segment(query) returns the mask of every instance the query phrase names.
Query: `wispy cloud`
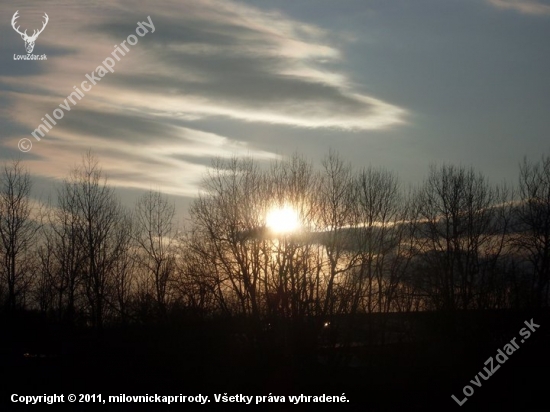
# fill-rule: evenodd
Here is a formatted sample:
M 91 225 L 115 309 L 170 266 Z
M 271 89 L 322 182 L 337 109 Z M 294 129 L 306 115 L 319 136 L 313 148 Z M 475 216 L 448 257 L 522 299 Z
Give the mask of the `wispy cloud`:
M 73 7 L 71 3 L 57 2 L 54 10 L 48 9 L 50 22 L 36 46 L 36 53 L 48 53 L 48 62 L 24 66 L 7 60 L 0 67 L 0 87 L 11 101 L 0 145 L 14 148 L 21 137 L 28 137 L 46 113 L 51 113 L 68 94 L 112 52 L 114 46 L 136 31 L 136 22 L 145 20 L 150 15 L 156 30 L 142 38 L 105 78 L 92 89 L 33 149 L 33 165 L 45 176 L 58 177 L 66 173 L 66 164 L 55 160 L 61 157 L 66 161 L 77 162 L 83 149 L 90 147 L 100 155 L 113 182 L 130 187 L 149 187 L 152 182 L 167 192 L 189 194 L 194 191 L 208 159 L 214 156 L 248 155 L 264 159 L 277 158 L 276 154 L 259 149 L 235 136 L 212 133 L 204 126 L 210 120 L 287 125 L 295 127 L 352 130 L 382 129 L 405 122 L 406 110 L 360 91 L 345 71 L 345 57 L 327 32 L 320 27 L 294 20 L 277 11 L 268 11 L 236 2 L 213 0 L 164 1 L 161 7 L 151 7 L 150 3 L 121 1 L 95 3 L 93 7 Z M 7 55 L 22 48 L 20 37 L 7 30 L 1 51 Z M 32 1 L 20 14 L 24 17 L 43 14 L 47 3 Z M 16 11 L 4 4 L 0 8 L 5 16 Z
M 536 0 L 487 0 L 494 6 L 503 9 L 510 9 L 524 14 L 539 15 L 550 15 L 550 4 L 544 4 Z
M 222 116 L 249 122 L 262 122 L 307 127 L 333 127 L 345 129 L 377 129 L 404 122 L 405 110 L 380 100 L 354 91 L 349 78 L 336 68 L 344 62 L 341 52 L 330 43 L 330 36 L 318 27 L 291 20 L 277 12 L 267 12 L 233 2 L 205 1 L 189 1 L 182 3 L 167 3 L 161 12 L 154 16 L 158 31 L 148 39 L 147 55 L 140 64 L 141 70 L 132 70 L 114 80 L 115 87 L 128 91 L 140 84 L 137 92 L 146 91 L 157 107 L 175 116 L 183 112 L 201 117 Z M 108 34 L 114 39 L 123 37 L 131 28 L 131 24 L 122 24 L 117 20 L 108 20 L 97 26 L 97 31 Z M 117 93 L 121 104 L 136 106 L 136 98 L 126 93 Z M 133 11 L 135 19 L 126 19 L 131 23 L 140 16 L 140 11 Z M 154 66 L 155 76 L 150 74 Z

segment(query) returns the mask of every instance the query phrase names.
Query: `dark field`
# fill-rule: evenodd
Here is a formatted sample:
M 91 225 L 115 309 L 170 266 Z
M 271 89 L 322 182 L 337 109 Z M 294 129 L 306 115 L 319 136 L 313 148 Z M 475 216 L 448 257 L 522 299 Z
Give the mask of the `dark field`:
M 102 405 L 101 410 L 180 410 L 192 408 L 205 410 L 231 407 L 286 411 L 329 406 L 353 410 L 454 410 L 460 407 L 450 396 L 463 400 L 462 388 L 468 384 L 476 391 L 463 406 L 463 410 L 547 410 L 550 322 L 549 312 L 524 312 L 494 311 L 457 313 L 453 316 L 439 313 L 416 313 L 364 317 L 355 321 L 348 345 L 342 345 L 344 331 L 348 330 L 345 318 L 336 319 L 317 336 L 312 325 L 304 324 L 251 325 L 244 321 L 223 319 L 203 321 L 175 320 L 157 326 L 137 325 L 105 329 L 100 335 L 87 329 L 69 331 L 27 313 L 10 322 L 4 321 L 0 346 L 5 410 L 23 410 L 24 405 L 9 404 L 9 395 L 15 393 L 27 395 L 83 393 L 109 395 L 143 395 L 147 394 L 172 395 L 208 395 L 211 402 L 205 405 L 189 404 L 128 404 Z M 519 332 L 531 318 L 540 326 L 487 381 L 482 380 L 479 388 L 469 383 L 483 367 L 486 360 L 515 337 L 521 338 Z M 286 395 L 286 403 L 238 404 L 215 404 L 213 394 Z M 349 402 L 345 404 L 290 404 L 288 395 L 345 395 Z M 75 410 L 80 410 L 85 404 L 74 404 Z M 35 405 L 25 407 L 31 410 L 41 406 Z M 57 411 L 59 404 L 48 407 Z

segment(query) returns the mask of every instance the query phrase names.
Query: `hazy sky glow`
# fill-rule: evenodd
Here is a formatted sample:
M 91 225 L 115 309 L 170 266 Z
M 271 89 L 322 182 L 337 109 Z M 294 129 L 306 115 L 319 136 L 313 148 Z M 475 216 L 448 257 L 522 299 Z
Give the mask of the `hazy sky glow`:
M 245 2 L 213 0 L 158 1 L 91 1 L 85 5 L 57 0 L 1 3 L 0 88 L 1 121 L 0 156 L 4 160 L 19 155 L 42 184 L 65 176 L 87 147 L 94 149 L 111 181 L 128 192 L 156 188 L 185 199 L 195 195 L 206 166 L 213 156 L 249 155 L 265 161 L 298 151 L 317 161 L 332 147 L 356 166 L 383 166 L 398 173 L 406 183 L 420 182 L 432 162 L 449 162 L 474 166 L 496 181 L 516 181 L 518 163 L 524 155 L 534 158 L 549 150 L 550 102 L 550 48 L 550 2 L 526 0 L 393 1 L 266 0 Z M 145 35 L 117 65 L 50 132 L 27 153 L 20 153 L 16 143 L 35 129 L 44 115 L 50 113 L 108 56 L 149 15 L 154 23 L 156 32 Z M 22 30 L 39 28 L 43 12 L 49 13 L 49 24 L 36 41 L 34 54 L 47 54 L 47 61 L 13 61 L 13 54 L 25 54 L 24 43 L 9 22 L 17 9 Z

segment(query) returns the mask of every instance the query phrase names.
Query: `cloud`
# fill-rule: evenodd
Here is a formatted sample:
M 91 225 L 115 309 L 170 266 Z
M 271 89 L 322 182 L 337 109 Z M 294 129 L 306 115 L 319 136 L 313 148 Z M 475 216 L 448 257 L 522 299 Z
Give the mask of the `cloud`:
M 180 125 L 178 120 L 164 118 L 121 108 L 117 110 L 92 102 L 93 108 L 76 105 L 41 141 L 34 144 L 34 150 L 41 156 L 33 161 L 34 167 L 40 170 L 42 175 L 52 177 L 61 177 L 66 175 L 70 167 L 79 163 L 82 152 L 90 148 L 98 155 L 113 184 L 130 188 L 141 188 L 146 189 L 153 185 L 167 193 L 184 196 L 196 195 L 199 183 L 212 157 L 248 156 L 266 160 L 279 158 L 277 154 L 253 148 L 246 142 Z M 19 110 L 17 106 L 12 111 L 13 120 L 23 124 L 29 117 L 35 119 L 58 101 L 56 97 L 34 97 L 34 103 L 40 102 L 39 106 L 29 110 Z M 16 101 L 21 108 L 32 107 L 29 96 L 20 96 Z M 56 158 L 62 158 L 64 162 L 51 162 Z M 5 142 L 16 145 L 17 140 Z
M 98 154 L 113 183 L 126 187 L 147 188 L 153 184 L 171 194 L 194 195 L 209 158 L 216 156 L 249 155 L 261 159 L 276 159 L 276 153 L 260 149 L 238 137 L 209 132 L 205 125 L 209 119 L 318 129 L 367 130 L 388 128 L 405 122 L 408 111 L 361 91 L 345 70 L 346 59 L 332 35 L 320 27 L 294 20 L 277 11 L 263 10 L 237 2 L 210 0 L 164 1 L 161 7 L 151 7 L 150 3 L 120 0 L 77 7 L 60 2 L 54 10 L 48 9 L 50 21 L 35 48 L 35 53 L 48 53 L 48 60 L 43 62 L 0 62 L 0 88 L 11 103 L 3 121 L 10 126 L 2 131 L 1 146 L 16 147 L 18 139 L 28 136 L 40 123 L 45 114 L 51 114 L 78 85 L 130 34 L 134 33 L 138 22 L 150 15 L 156 31 L 145 35 L 115 67 L 76 104 L 40 142 L 34 142 L 32 163 L 34 171 L 52 178 L 65 176 L 69 165 L 78 163 L 82 151 L 91 148 Z M 21 38 L 5 29 L 2 54 L 21 53 Z M 44 11 L 44 3 L 31 0 L 22 15 L 40 17 Z M 13 14 L 12 6 L 0 5 L 3 16 Z M 201 126 L 192 122 L 199 119 Z
M 334 128 L 364 130 L 385 128 L 405 121 L 406 110 L 354 90 L 353 82 L 336 68 L 344 62 L 340 51 L 330 44 L 330 36 L 320 28 L 292 20 L 277 12 L 268 12 L 231 2 L 205 1 L 188 1 L 183 4 L 168 2 L 161 12 L 151 16 L 158 30 L 145 39 L 147 52 L 133 70 L 129 70 L 113 79 L 114 86 L 127 93 L 139 84 L 137 92 L 146 91 L 157 109 L 162 108 L 175 117 L 181 113 L 198 117 L 220 116 L 250 122 L 262 122 L 312 128 Z M 122 25 L 118 19 L 107 20 L 90 29 L 107 35 L 114 40 L 123 38 L 134 29 L 134 21 L 144 17 L 140 10 L 132 10 L 132 16 Z M 119 104 L 136 105 L 136 96 L 118 92 Z
M 541 3 L 536 0 L 487 0 L 494 6 L 503 9 L 508 9 L 513 10 L 519 12 L 523 14 L 540 15 L 550 15 L 550 5 Z

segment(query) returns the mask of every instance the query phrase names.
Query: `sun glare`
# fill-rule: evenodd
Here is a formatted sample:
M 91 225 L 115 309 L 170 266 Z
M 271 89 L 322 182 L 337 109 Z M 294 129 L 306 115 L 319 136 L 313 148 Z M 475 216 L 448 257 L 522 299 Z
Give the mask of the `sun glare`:
M 289 206 L 286 206 L 282 208 L 277 208 L 272 210 L 267 214 L 266 219 L 266 224 L 269 229 L 276 233 L 286 233 L 294 231 L 300 227 L 299 220 L 297 212 Z

